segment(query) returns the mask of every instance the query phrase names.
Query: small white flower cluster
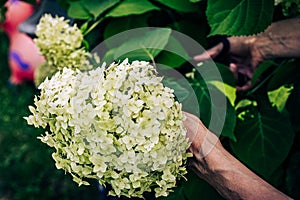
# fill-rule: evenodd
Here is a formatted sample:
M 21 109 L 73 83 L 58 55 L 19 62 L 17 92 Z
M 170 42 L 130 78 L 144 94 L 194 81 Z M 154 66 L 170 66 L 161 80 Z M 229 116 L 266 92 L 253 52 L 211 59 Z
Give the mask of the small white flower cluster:
M 83 37 L 81 30 L 75 24 L 72 26 L 69 25 L 69 20 L 65 20 L 64 17 L 53 17 L 49 14 L 44 14 L 41 18 L 37 26 L 36 32 L 37 38 L 34 39 L 34 41 L 42 55 L 45 57 L 48 66 L 54 67 L 58 70 L 61 70 L 65 67 L 72 69 L 88 70 L 92 68 L 92 65 L 89 59 L 99 59 L 88 52 L 82 47 Z
M 189 145 L 186 135 L 186 131 L 183 125 L 184 116 L 181 108 L 181 104 L 174 100 L 173 90 L 164 86 L 154 67 L 147 62 L 135 61 L 130 64 L 127 59 L 119 64 L 111 64 L 106 70 L 104 66 L 85 72 L 65 68 L 60 72 L 56 73 L 50 80 L 46 79 L 39 87 L 41 91 L 40 96 L 35 98 L 35 107 L 30 106 L 31 115 L 25 118 L 29 124 L 38 127 L 49 128 L 50 132 L 48 132 L 40 138 L 43 142 L 56 149 L 52 156 L 56 162 L 56 167 L 69 172 L 78 184 L 88 184 L 84 178 L 97 178 L 101 184 L 108 184 L 112 186 L 111 195 L 143 198 L 144 192 L 154 192 L 156 197 L 168 195 L 176 185 L 176 181 L 186 174 L 185 162 L 191 154 L 187 152 Z

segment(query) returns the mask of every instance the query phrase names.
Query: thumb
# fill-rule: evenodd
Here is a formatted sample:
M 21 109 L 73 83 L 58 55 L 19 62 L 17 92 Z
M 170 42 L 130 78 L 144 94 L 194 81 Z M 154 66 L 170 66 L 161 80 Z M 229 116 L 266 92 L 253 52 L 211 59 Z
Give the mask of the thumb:
M 199 55 L 194 56 L 193 58 L 194 60 L 199 62 L 200 61 L 204 61 L 214 58 L 219 55 L 223 48 L 223 44 L 221 43 L 219 43 L 219 44 L 215 46 L 210 49 Z

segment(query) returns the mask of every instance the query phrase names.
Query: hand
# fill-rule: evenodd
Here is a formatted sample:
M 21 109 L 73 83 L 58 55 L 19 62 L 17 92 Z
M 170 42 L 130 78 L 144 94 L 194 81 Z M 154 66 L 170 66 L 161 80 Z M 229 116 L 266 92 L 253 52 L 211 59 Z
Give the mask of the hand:
M 233 73 L 237 81 L 237 90 L 245 90 L 250 89 L 252 76 L 254 71 L 257 67 L 264 59 L 262 54 L 256 46 L 256 41 L 259 36 L 244 36 L 240 37 L 231 37 L 227 38 L 230 48 L 229 46 L 228 52 L 226 52 L 229 57 L 229 68 Z M 194 57 L 194 60 L 199 62 L 209 60 L 207 59 L 213 58 L 213 59 L 220 55 L 224 47 L 224 43 L 220 43 L 203 53 Z
M 207 129 L 205 126 L 198 117 L 192 114 L 185 112 L 184 113 L 185 117 L 186 115 L 186 120 L 184 121 L 184 125 L 187 130 L 187 137 L 191 143 L 189 150 L 194 156 L 195 162 L 195 160 L 202 161 L 205 157 L 209 155 L 214 148 L 223 149 L 223 148 L 217 136 Z M 190 161 L 193 162 L 193 159 Z
M 186 119 L 183 123 L 187 130 L 187 136 L 192 143 L 189 150 L 193 153 L 194 157 L 190 159 L 188 165 L 195 173 L 197 175 L 205 180 L 210 184 L 226 199 L 267 199 L 290 199 L 289 197 L 282 193 L 265 181 L 251 171 L 223 148 L 217 136 L 208 130 L 203 124 L 199 118 L 194 115 L 185 112 Z
M 237 90 L 245 90 L 251 88 L 251 79 L 254 71 L 262 61 L 270 59 L 281 58 L 300 58 L 300 18 L 292 18 L 272 23 L 264 32 L 263 32 L 253 36 L 231 37 L 228 38 L 228 42 L 230 47 L 227 53 L 230 60 L 229 69 L 233 72 L 235 77 L 237 80 Z M 221 53 L 223 48 L 224 48 L 223 43 L 219 43 L 219 44 L 200 55 L 195 56 L 194 60 L 199 62 L 207 60 L 211 58 L 216 58 Z

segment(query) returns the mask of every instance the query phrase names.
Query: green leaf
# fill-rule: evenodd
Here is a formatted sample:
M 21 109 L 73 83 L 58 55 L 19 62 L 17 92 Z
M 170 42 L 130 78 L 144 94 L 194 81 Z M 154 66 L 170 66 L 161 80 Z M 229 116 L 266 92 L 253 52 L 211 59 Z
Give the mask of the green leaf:
M 300 173 L 299 169 L 300 163 L 300 151 L 296 151 L 291 157 L 289 161 L 287 170 L 286 175 L 286 184 L 288 192 L 288 194 L 290 194 L 292 198 L 296 199 L 300 199 L 300 189 L 299 191 L 300 185 Z
M 119 0 L 106 0 L 102 1 L 94 0 L 90 0 L 88 1 L 84 1 L 84 4 L 87 10 L 92 14 L 94 18 L 96 18 L 103 13 L 109 9 L 116 5 L 121 1 Z
M 163 83 L 165 86 L 170 88 L 174 90 L 174 92 L 176 99 L 180 102 L 184 102 L 184 100 L 186 100 L 190 94 L 189 90 L 185 89 L 187 88 L 182 85 L 184 85 L 187 83 L 183 80 L 185 79 L 176 79 L 169 77 L 164 77 L 163 82 Z
M 200 64 L 199 70 L 204 71 L 205 71 L 207 81 L 221 81 L 227 84 L 227 85 L 235 87 L 236 86 L 235 79 L 232 72 L 229 69 L 226 65 L 219 63 L 211 61 L 207 61 Z M 218 72 L 218 73 L 216 72 L 217 70 Z
M 254 71 L 253 76 L 251 81 L 253 86 L 259 79 L 260 78 L 273 67 L 277 65 L 274 61 L 270 60 L 268 60 L 264 62 L 259 65 L 258 68 Z
M 289 113 L 290 119 L 291 122 L 295 131 L 296 132 L 300 132 L 300 125 L 299 121 L 300 117 L 300 85 L 295 85 L 294 88 L 289 97 L 286 104 L 286 108 Z
M 208 82 L 206 83 L 202 78 L 196 78 L 192 84 L 193 88 L 193 92 L 189 92 L 196 95 L 196 100 L 195 100 L 191 94 L 183 103 L 183 109 L 188 112 L 190 112 L 200 117 L 200 118 L 205 125 L 207 127 L 213 132 L 218 135 L 224 136 L 236 141 L 234 133 L 235 123 L 236 125 L 235 109 L 226 98 L 222 92 L 213 85 Z M 198 101 L 197 104 L 195 101 Z
M 204 48 L 208 47 L 207 34 L 209 28 L 207 24 L 206 16 L 203 10 L 205 9 L 198 11 L 197 13 L 193 13 L 192 17 L 188 16 L 184 17 L 179 21 L 175 21 L 174 23 L 170 24 L 170 27 L 174 30 L 178 31 L 183 34 L 187 35 L 198 42 Z M 190 55 L 195 55 L 199 54 L 199 49 L 197 48 L 192 48 L 188 47 L 187 49 Z
M 276 108 L 264 106 L 260 108 L 258 107 L 248 107 L 242 118 L 237 119 L 236 131 L 235 134 L 237 138 L 237 142 L 230 141 L 231 147 L 235 155 L 244 163 L 257 173 L 267 178 L 269 178 L 274 171 L 280 166 L 287 156 L 293 143 L 294 133 L 289 120 L 286 115 L 279 113 Z
M 233 140 L 234 141 L 236 141 L 236 138 L 234 134 L 234 131 L 236 123 L 235 111 L 234 107 L 236 98 L 236 88 L 225 83 L 218 81 L 208 81 L 207 83 L 212 85 L 215 87 L 223 94 L 227 97 L 228 102 L 227 104 L 231 103 L 229 104 L 231 105 L 227 105 L 225 122 L 224 127 L 221 134 L 222 136 L 227 137 Z
M 105 53 L 101 59 L 101 62 L 111 63 L 115 61 L 114 58 L 114 54 L 116 49 L 114 48 L 115 49 L 111 49 L 105 52 Z
M 67 13 L 68 13 L 68 16 L 72 17 L 70 18 L 81 19 L 92 19 L 93 17 L 90 13 L 85 7 L 83 2 L 81 1 L 72 1 L 68 2 L 70 3 Z
M 278 88 L 285 84 L 292 84 L 296 82 L 300 83 L 299 82 L 300 78 L 300 73 L 299 60 L 295 59 L 291 59 L 286 62 L 284 62 L 277 67 L 274 71 L 274 75 L 273 76 L 270 80 L 268 84 L 268 90 L 273 90 Z
M 122 44 L 118 47 L 116 49 L 114 53 L 114 59 L 117 60 L 124 60 L 122 59 L 128 58 L 131 60 L 143 60 L 148 61 L 157 56 L 164 48 L 167 44 L 171 33 L 171 29 L 166 28 L 150 29 L 146 28 L 143 28 L 139 29 L 135 29 L 132 31 L 128 31 L 129 36 L 132 32 L 134 34 L 141 35 L 132 38 Z
M 195 3 L 202 1 L 203 0 L 189 0 L 190 2 Z
M 158 200 L 199 200 L 197 199 L 206 200 L 224 200 L 216 190 L 210 185 L 205 181 L 197 176 L 195 173 L 190 170 L 189 170 L 187 175 L 185 175 L 187 179 L 187 182 L 183 179 L 181 179 L 179 183 L 178 181 L 177 187 L 173 190 L 175 191 L 171 193 L 166 197 L 159 197 Z M 148 199 L 155 199 L 153 198 L 145 198 Z
M 213 62 L 204 62 L 196 71 L 194 76 L 195 78 L 191 80 L 191 84 L 193 88 L 198 101 L 198 105 L 195 104 L 195 99 L 192 98 L 192 94 L 183 104 L 183 108 L 187 111 L 199 116 L 203 122 L 210 130 L 218 135 L 228 137 L 234 141 L 236 140 L 234 134 L 234 130 L 236 121 L 236 117 L 235 110 L 233 106 L 235 99 L 235 88 L 231 85 L 235 85 L 233 75 L 231 71 L 228 68 L 218 64 L 217 65 Z M 230 100 L 226 97 L 226 92 L 225 87 L 227 88 L 227 92 Z M 227 86 L 223 87 L 223 81 Z M 216 83 L 215 85 L 211 83 Z
M 106 40 L 110 37 L 119 33 L 132 29 L 142 27 L 146 27 L 148 26 L 147 21 L 147 17 L 143 16 L 129 16 L 117 18 L 115 18 L 109 22 L 106 26 L 103 34 L 104 36 L 104 41 L 106 45 L 110 48 L 114 48 L 121 45 L 123 43 L 133 37 L 135 35 L 121 34 L 122 38 L 118 37 L 118 39 L 110 40 Z
M 287 100 L 288 99 L 290 95 L 292 90 L 293 90 L 293 86 L 281 86 L 281 87 L 273 91 L 269 91 L 268 94 L 269 99 L 273 106 L 275 106 L 279 112 L 282 112 L 284 110 Z
M 222 200 L 225 198 L 222 198 L 218 192 L 210 185 L 205 181 L 197 176 L 194 172 L 190 171 L 189 171 L 186 177 L 188 181 L 184 183 L 183 184 L 183 190 L 184 196 L 186 200 L 199 200 L 197 199 L 206 200 Z
M 223 130 L 222 128 L 221 136 L 226 137 L 236 142 L 237 140 L 236 135 L 235 137 L 235 133 L 236 119 L 236 112 L 233 106 L 227 101 L 226 111 L 226 115 Z
M 80 1 L 69 1 L 70 7 L 69 5 L 68 14 L 69 16 L 76 19 L 94 19 L 96 18 L 103 13 L 117 4 L 121 0 L 104 0 L 106 1 L 91 0 L 87 1 L 83 0 L 78 0 Z
M 221 91 L 228 99 L 232 106 L 236 105 L 235 104 L 236 94 L 236 88 L 225 83 L 218 81 L 217 81 L 211 80 L 213 81 L 209 81 L 208 83 L 213 85 Z
M 191 1 L 185 0 L 155 0 L 157 1 L 164 5 L 169 7 L 180 12 L 193 12 L 198 10 L 198 6 L 197 8 L 196 4 L 189 2 Z
M 148 1 L 146 0 L 138 0 L 140 1 L 132 0 L 124 0 L 117 6 L 110 11 L 106 16 L 107 17 L 121 17 L 131 15 L 138 15 L 151 11 L 156 10 L 160 10 L 160 8 L 154 5 Z
M 174 53 L 167 51 L 163 51 L 157 56 L 156 60 L 159 64 L 163 64 L 168 66 L 169 67 L 175 68 L 179 67 L 187 61 L 190 57 L 187 52 L 184 48 L 176 38 L 172 36 L 170 36 L 169 41 L 166 46 L 166 49 L 175 51 L 174 52 Z
M 263 31 L 271 24 L 273 16 L 274 4 L 273 0 L 263 0 L 259 1 L 247 0 L 233 0 L 227 1 L 223 0 L 208 0 L 208 4 L 206 13 L 207 15 L 208 22 L 211 28 L 210 36 L 219 34 L 222 35 L 233 35 L 237 36 L 255 34 Z

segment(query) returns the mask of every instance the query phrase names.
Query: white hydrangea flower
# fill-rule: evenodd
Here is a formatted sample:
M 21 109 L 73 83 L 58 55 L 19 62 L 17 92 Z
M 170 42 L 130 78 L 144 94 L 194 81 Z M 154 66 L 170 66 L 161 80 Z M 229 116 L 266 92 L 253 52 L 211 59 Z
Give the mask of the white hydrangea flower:
M 36 32 L 37 38 L 34 39 L 34 41 L 42 55 L 44 56 L 46 61 L 49 68 L 54 67 L 58 70 L 61 70 L 65 67 L 73 69 L 87 70 L 92 69 L 93 65 L 91 61 L 92 59 L 94 63 L 99 63 L 99 59 L 94 53 L 93 55 L 85 50 L 82 45 L 84 39 L 81 31 L 76 24 L 69 26 L 69 20 L 65 20 L 64 17 L 53 17 L 49 14 L 44 14 L 41 18 L 37 26 Z M 41 73 L 41 78 L 43 78 L 43 72 L 39 72 Z
M 70 173 L 78 184 L 89 184 L 84 179 L 89 178 L 98 179 L 101 184 L 108 184 L 112 185 L 111 195 L 133 197 L 143 197 L 143 193 L 153 191 L 156 197 L 168 195 L 176 185 L 176 181 L 186 175 L 186 169 L 185 165 L 187 158 L 191 154 L 186 151 L 189 147 L 189 143 L 186 137 L 186 131 L 183 125 L 184 116 L 182 112 L 181 104 L 174 100 L 173 90 L 162 85 L 162 77 L 158 77 L 155 68 L 147 62 L 135 61 L 130 64 L 127 59 L 120 64 L 112 64 L 107 68 L 103 66 L 87 72 L 65 68 L 60 72 L 56 73 L 51 79 L 47 79 L 38 87 L 41 91 L 40 95 L 34 99 L 35 107 L 31 106 L 29 108 L 32 115 L 26 117 L 28 124 L 44 128 L 49 128 L 50 132 L 40 137 L 41 141 L 56 149 L 52 156 L 58 169 L 62 169 Z

